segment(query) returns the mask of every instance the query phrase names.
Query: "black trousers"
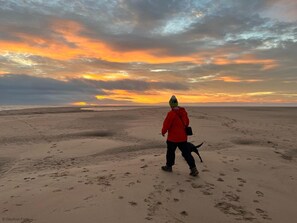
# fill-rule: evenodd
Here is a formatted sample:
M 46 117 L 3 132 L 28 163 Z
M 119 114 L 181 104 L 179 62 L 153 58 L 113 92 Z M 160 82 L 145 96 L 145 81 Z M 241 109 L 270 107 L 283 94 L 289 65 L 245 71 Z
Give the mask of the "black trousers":
M 191 154 L 190 148 L 188 148 L 187 143 L 188 142 L 177 142 L 179 143 L 172 142 L 167 140 L 167 144 L 166 165 L 170 167 L 174 165 L 175 163 L 175 153 L 177 146 L 182 153 L 182 155 L 185 159 L 188 164 L 190 169 L 196 167 L 195 161 L 192 155 Z

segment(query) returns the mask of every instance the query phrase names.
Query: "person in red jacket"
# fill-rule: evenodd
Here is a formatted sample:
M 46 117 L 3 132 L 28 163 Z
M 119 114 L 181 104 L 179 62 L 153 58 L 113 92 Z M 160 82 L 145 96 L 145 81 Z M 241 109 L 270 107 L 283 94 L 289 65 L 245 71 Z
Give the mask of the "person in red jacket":
M 166 165 L 161 167 L 163 171 L 172 172 L 172 167 L 175 163 L 175 151 L 177 147 L 181 150 L 183 156 L 187 162 L 191 171 L 190 175 L 194 176 L 198 176 L 198 171 L 196 167 L 195 161 L 192 155 L 190 150 L 187 145 L 187 136 L 185 131 L 185 127 L 189 125 L 189 119 L 186 111 L 184 107 L 179 107 L 177 99 L 174 95 L 170 98 L 169 103 L 171 109 L 168 113 L 163 123 L 163 126 L 161 132 L 163 137 L 168 132 L 167 138 L 167 142 Z

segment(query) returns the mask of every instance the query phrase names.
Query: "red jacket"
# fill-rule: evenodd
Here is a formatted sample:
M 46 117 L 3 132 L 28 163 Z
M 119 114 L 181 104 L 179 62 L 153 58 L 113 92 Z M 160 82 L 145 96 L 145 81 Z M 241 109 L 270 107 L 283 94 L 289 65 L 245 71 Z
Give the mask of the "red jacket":
M 189 119 L 186 110 L 182 107 L 175 107 L 170 111 L 169 111 L 163 123 L 162 134 L 163 136 L 167 131 L 168 133 L 167 140 L 173 142 L 183 142 L 187 141 L 187 136 L 185 131 L 185 127 L 189 125 Z

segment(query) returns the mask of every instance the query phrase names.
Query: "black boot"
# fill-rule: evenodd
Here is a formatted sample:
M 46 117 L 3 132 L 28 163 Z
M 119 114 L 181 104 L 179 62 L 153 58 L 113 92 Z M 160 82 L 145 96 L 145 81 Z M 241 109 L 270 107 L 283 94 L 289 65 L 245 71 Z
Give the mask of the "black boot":
M 172 167 L 167 166 L 163 166 L 160 168 L 164 171 L 168 172 L 172 172 Z
M 191 168 L 191 171 L 189 175 L 193 176 L 197 176 L 199 173 L 196 167 L 192 167 L 194 168 Z

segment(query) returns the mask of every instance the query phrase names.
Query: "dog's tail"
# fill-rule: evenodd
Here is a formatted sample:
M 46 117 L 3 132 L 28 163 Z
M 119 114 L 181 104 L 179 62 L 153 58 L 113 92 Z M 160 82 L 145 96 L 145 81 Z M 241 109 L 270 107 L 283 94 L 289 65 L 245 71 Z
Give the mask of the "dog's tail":
M 203 141 L 202 143 L 194 147 L 197 149 L 203 145 L 204 143 Z
M 194 147 L 196 148 L 193 148 L 193 152 L 195 152 L 199 157 L 201 162 L 203 162 L 203 161 L 198 151 L 198 148 L 202 146 L 204 142 L 202 142 L 202 143 Z

